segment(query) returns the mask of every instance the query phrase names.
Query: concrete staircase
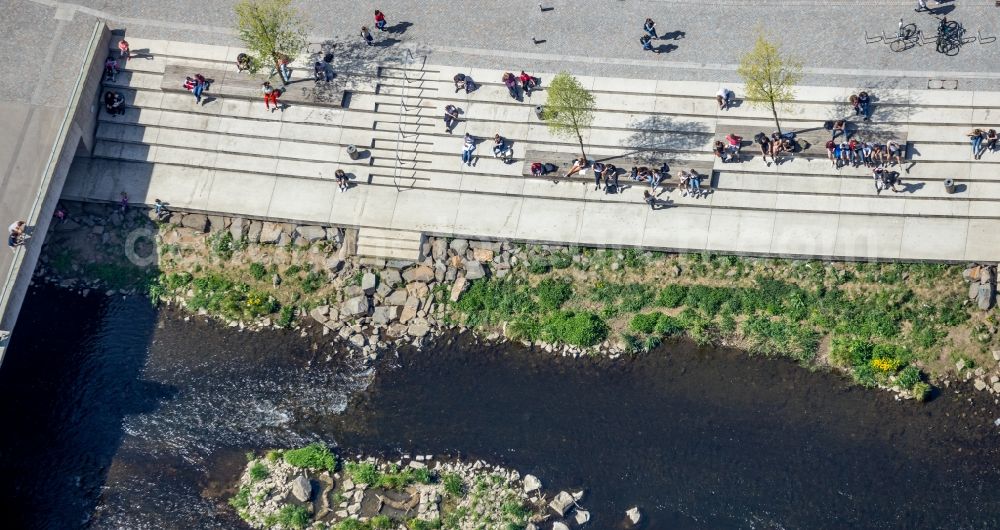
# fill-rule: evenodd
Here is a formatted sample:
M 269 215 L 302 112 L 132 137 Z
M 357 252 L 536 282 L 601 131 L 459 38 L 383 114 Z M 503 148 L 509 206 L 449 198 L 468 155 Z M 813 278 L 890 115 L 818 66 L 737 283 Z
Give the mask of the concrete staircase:
M 963 133 L 972 126 L 987 126 L 997 115 L 1000 93 L 880 90 L 874 118 L 882 128 L 906 132 L 915 164 L 903 180 L 914 185 L 911 193 L 875 195 L 870 173 L 862 168 L 833 169 L 826 159 L 800 159 L 770 167 L 757 157 L 740 164 L 715 164 L 714 193 L 702 200 L 666 192 L 659 197 L 670 207 L 652 213 L 641 201 L 642 184 L 609 196 L 585 184 L 522 177 L 521 168 L 526 148 L 562 152 L 570 159 L 579 149 L 575 143 L 552 135 L 533 114 L 533 105 L 544 102 L 548 75 L 541 73 L 544 88 L 522 103 L 511 100 L 499 79 L 501 71 L 465 69 L 482 86 L 472 94 L 456 93 L 450 80 L 459 68 L 426 65 L 411 56 L 342 78 L 351 95 L 347 108 L 298 105 L 279 113 L 265 112 L 262 101 L 223 97 L 199 107 L 192 96 L 159 90 L 165 64 L 231 70 L 238 50 L 129 38 L 133 49 L 149 48 L 152 59 L 132 59 L 114 86 L 125 93 L 130 107 L 124 116 L 101 115 L 98 144 L 92 159 L 77 159 L 65 191 L 68 197 L 112 201 L 125 188 L 137 203 L 162 198 L 176 207 L 297 222 L 361 227 L 363 231 L 381 229 L 399 232 L 399 237 L 374 232 L 365 252 L 387 258 L 419 248 L 419 233 L 594 245 L 631 245 L 670 250 L 703 250 L 765 255 L 940 260 L 1000 259 L 1000 154 L 973 161 Z M 769 112 L 746 104 L 720 113 L 713 99 L 720 84 L 580 77 L 595 95 L 598 109 L 584 140 L 594 159 L 649 148 L 687 160 L 714 162 L 710 143 L 733 127 L 774 128 Z M 781 115 L 786 129 L 816 127 L 828 119 L 847 115 L 848 88 L 802 87 L 799 101 Z M 489 140 L 496 131 L 513 142 L 515 164 L 505 164 L 491 156 Z M 467 131 L 483 140 L 472 167 L 461 164 L 462 135 Z M 441 113 L 448 102 L 463 109 L 463 121 L 451 135 L 444 131 Z M 338 194 L 331 178 L 338 167 L 352 175 L 353 187 Z M 948 195 L 940 182 L 954 177 L 962 186 L 960 193 Z M 343 148 L 356 144 L 367 156 L 351 161 Z M 294 76 L 301 78 L 312 69 L 298 68 Z
M 377 228 L 364 227 L 359 230 L 357 255 L 365 257 L 369 257 L 415 261 L 419 259 L 423 236 L 421 232 L 414 231 L 381 229 Z

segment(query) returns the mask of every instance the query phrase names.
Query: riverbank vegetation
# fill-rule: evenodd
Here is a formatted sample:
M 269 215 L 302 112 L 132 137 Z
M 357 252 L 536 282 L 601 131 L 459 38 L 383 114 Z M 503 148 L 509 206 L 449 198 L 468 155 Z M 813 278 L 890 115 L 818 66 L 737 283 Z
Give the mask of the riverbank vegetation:
M 400 319 L 395 332 L 414 336 L 402 317 L 413 302 L 409 318 L 437 325 L 467 327 L 538 345 L 548 351 L 625 352 L 636 354 L 654 349 L 665 340 L 686 337 L 702 345 L 721 344 L 738 347 L 756 355 L 789 358 L 809 368 L 835 366 L 860 385 L 892 387 L 919 399 L 926 397 L 932 384 L 972 369 L 996 366 L 991 352 L 1000 348 L 996 311 L 980 312 L 969 302 L 959 266 L 939 264 L 857 263 L 750 258 L 702 253 L 677 255 L 628 249 L 584 249 L 507 243 L 487 251 L 463 241 L 436 240 L 434 266 L 407 278 L 407 271 L 339 257 L 343 234 L 334 229 L 291 227 L 269 223 L 218 230 L 192 229 L 188 222 L 205 227 L 205 216 L 185 215 L 181 224 L 154 224 L 137 211 L 100 226 L 104 217 L 84 215 L 84 227 L 72 231 L 56 226 L 47 241 L 40 273 L 69 286 L 97 286 L 128 292 L 147 291 L 153 301 L 166 301 L 240 325 L 294 327 L 317 307 L 332 332 L 360 318 L 372 325 L 373 316 L 345 314 L 344 301 L 361 296 L 398 309 L 382 315 Z M 129 254 L 112 251 L 137 229 L 155 229 L 155 242 L 139 238 L 134 252 L 141 254 L 144 240 L 156 258 L 150 267 L 135 267 L 126 258 Z M 454 302 L 451 282 L 435 266 L 460 275 L 475 251 L 487 272 L 484 277 L 472 280 Z M 365 291 L 360 284 L 367 271 L 376 279 L 377 292 Z

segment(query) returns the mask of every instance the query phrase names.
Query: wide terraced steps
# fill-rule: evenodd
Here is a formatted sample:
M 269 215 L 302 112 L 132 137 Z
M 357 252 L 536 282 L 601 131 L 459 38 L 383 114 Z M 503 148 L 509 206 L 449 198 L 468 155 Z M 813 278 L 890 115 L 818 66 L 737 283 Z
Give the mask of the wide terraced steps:
M 608 195 L 588 181 L 522 176 L 527 151 L 547 153 L 563 162 L 579 155 L 577 142 L 553 135 L 535 114 L 534 105 L 545 103 L 548 73 L 537 72 L 543 87 L 521 101 L 512 100 L 500 80 L 501 71 L 424 64 L 423 59 L 403 52 L 362 67 L 353 62 L 329 84 L 313 82 L 310 57 L 294 65 L 288 108 L 269 112 L 234 67 L 238 49 L 129 38 L 133 50 L 142 50 L 107 87 L 125 95 L 128 110 L 120 116 L 101 113 L 94 153 L 75 162 L 64 194 L 84 200 L 114 200 L 123 189 L 137 202 L 167 201 L 176 208 L 360 228 L 359 251 L 367 256 L 416 260 L 422 233 L 594 245 L 631 245 L 673 250 L 704 250 L 766 255 L 937 260 L 1000 259 L 1000 153 L 973 160 L 964 133 L 973 126 L 990 128 L 1000 106 L 1000 93 L 878 90 L 872 123 L 852 122 L 859 138 L 897 138 L 906 145 L 902 192 L 876 194 L 870 171 L 864 168 L 833 168 L 821 148 L 778 165 L 763 162 L 753 146 L 746 146 L 742 163 L 723 163 L 711 153 L 712 142 L 730 132 L 774 131 L 770 112 L 745 103 L 721 112 L 714 101 L 719 83 L 579 77 L 580 82 L 595 94 L 597 111 L 583 138 L 590 159 L 641 157 L 652 162 L 669 161 L 673 174 L 686 167 L 710 168 L 713 191 L 705 198 L 684 197 L 671 186 L 657 194 L 661 209 L 652 212 L 641 200 L 648 185 L 621 178 L 622 192 Z M 827 120 L 852 118 L 847 98 L 856 88 L 800 87 L 799 100 L 782 111 L 783 130 L 816 130 Z M 235 80 L 233 89 L 206 90 L 203 106 L 175 83 L 186 72 L 222 72 L 215 77 Z M 513 145 L 512 163 L 493 158 L 491 138 L 498 132 Z M 444 129 L 443 107 L 450 103 L 462 109 L 461 122 L 451 134 Z M 455 91 L 451 78 L 461 70 L 481 85 L 471 94 Z M 463 165 L 460 156 L 466 131 L 479 139 L 472 165 Z M 340 193 L 334 180 L 337 169 L 347 172 L 352 185 Z M 945 190 L 944 179 L 958 182 L 953 194 Z M 728 84 L 740 97 L 741 86 Z

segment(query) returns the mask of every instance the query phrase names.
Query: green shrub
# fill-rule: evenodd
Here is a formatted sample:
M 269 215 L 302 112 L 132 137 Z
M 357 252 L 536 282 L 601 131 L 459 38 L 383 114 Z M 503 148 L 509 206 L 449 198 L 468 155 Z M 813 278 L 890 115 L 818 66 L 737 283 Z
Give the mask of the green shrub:
M 679 335 L 684 332 L 684 327 L 678 318 L 666 315 L 660 315 L 656 322 L 655 333 L 661 336 L 674 336 Z
M 550 310 L 558 309 L 567 301 L 572 297 L 573 289 L 570 281 L 551 278 L 546 278 L 539 283 L 535 290 L 538 297 L 539 304 L 542 308 Z
M 901 388 L 908 389 L 913 389 L 915 385 L 922 382 L 922 375 L 920 369 L 913 365 L 909 365 L 900 372 L 897 379 L 897 383 Z
M 304 506 L 288 504 L 282 507 L 277 514 L 277 522 L 285 528 L 292 529 L 304 529 L 310 522 L 310 515 Z
M 549 261 L 545 258 L 540 257 L 531 260 L 528 265 L 528 269 L 530 273 L 535 274 L 543 274 L 549 272 L 551 265 Z
M 366 530 L 366 525 L 359 520 L 355 518 L 351 517 L 340 521 L 335 528 L 337 530 Z
M 669 308 L 676 308 L 683 304 L 684 301 L 687 296 L 687 287 L 683 285 L 671 284 L 661 289 L 656 298 L 656 305 Z
M 275 323 L 278 327 L 282 328 L 286 328 L 290 327 L 294 319 L 295 315 L 295 310 L 293 306 L 281 306 L 278 317 Z
M 573 262 L 571 257 L 565 253 L 560 252 L 553 254 L 550 258 L 550 262 L 552 267 L 556 269 L 565 269 L 571 266 Z
M 391 518 L 385 515 L 378 515 L 371 518 L 369 522 L 370 526 L 373 530 L 390 530 L 394 528 L 394 524 Z
M 914 384 L 911 390 L 911 392 L 914 398 L 921 402 L 926 401 L 929 397 L 931 393 L 932 387 L 927 383 L 923 382 L 919 382 Z
M 556 342 L 585 347 L 592 346 L 601 342 L 607 337 L 608 328 L 606 323 L 601 318 L 595 314 L 587 312 L 557 311 L 546 318 L 542 326 L 541 335 L 547 342 Z
M 249 471 L 249 475 L 252 482 L 254 482 L 265 479 L 269 476 L 269 468 L 263 462 L 257 461 L 250 467 Z
M 355 483 L 373 485 L 380 483 L 381 474 L 375 465 L 367 462 L 363 463 L 350 462 L 345 465 L 345 469 Z
M 654 312 L 650 313 L 641 313 L 634 315 L 629 324 L 629 328 L 633 331 L 638 333 L 649 334 L 654 332 L 660 319 L 663 315 L 658 312 Z
M 441 528 L 441 521 L 438 519 L 428 521 L 419 519 L 411 519 L 407 524 L 407 528 L 410 530 L 437 530 Z
M 639 353 L 642 349 L 642 342 L 639 338 L 634 335 L 630 334 L 623 334 L 622 339 L 625 351 L 631 354 Z
M 233 236 L 228 230 L 225 231 L 217 232 L 209 238 L 210 251 L 216 256 L 223 260 L 229 260 L 232 256 L 234 251 Z
M 656 336 L 649 336 L 645 338 L 642 348 L 646 351 L 650 351 L 658 347 L 661 343 L 661 339 Z
M 457 498 L 464 496 L 465 488 L 464 482 L 458 474 L 453 473 L 449 473 L 442 476 L 442 482 L 444 489 L 447 494 Z
M 431 471 L 425 468 L 421 468 L 419 469 L 414 469 L 412 472 L 412 476 L 414 481 L 421 484 L 428 484 L 432 481 Z
M 267 275 L 267 270 L 261 263 L 257 262 L 252 262 L 249 267 L 249 273 L 251 277 L 258 281 L 262 281 Z
M 311 270 L 301 282 L 301 290 L 307 294 L 315 292 L 321 288 L 324 283 L 325 278 L 319 274 Z
M 864 364 L 853 367 L 852 375 L 855 382 L 866 387 L 875 387 L 878 382 L 878 375 L 874 368 L 868 364 Z
M 266 455 L 266 459 L 270 462 L 275 462 L 282 457 L 283 452 L 279 450 L 271 450 L 273 451 L 268 451 Z
M 646 285 L 635 283 L 622 286 L 618 295 L 620 299 L 620 309 L 630 313 L 639 311 L 654 301 L 654 295 L 652 289 Z
M 505 281 L 491 278 L 485 281 L 474 281 L 469 288 L 461 297 L 454 307 L 466 315 L 466 323 L 470 326 L 497 324 L 506 320 L 511 320 L 515 315 L 527 314 L 533 317 L 537 310 L 537 305 L 525 284 L 512 281 Z
M 526 524 L 528 518 L 531 514 L 531 510 L 519 501 L 511 500 L 501 504 L 501 512 L 505 520 L 509 522 L 521 524 Z
M 250 493 L 250 488 L 247 486 L 243 486 L 237 493 L 237 494 L 230 498 L 228 502 L 230 506 L 237 510 L 238 512 L 247 509 L 249 505 Z
M 285 462 L 295 467 L 316 470 L 322 470 L 335 471 L 336 465 L 336 456 L 323 444 L 317 442 L 302 448 L 293 450 L 286 451 L 283 455 Z

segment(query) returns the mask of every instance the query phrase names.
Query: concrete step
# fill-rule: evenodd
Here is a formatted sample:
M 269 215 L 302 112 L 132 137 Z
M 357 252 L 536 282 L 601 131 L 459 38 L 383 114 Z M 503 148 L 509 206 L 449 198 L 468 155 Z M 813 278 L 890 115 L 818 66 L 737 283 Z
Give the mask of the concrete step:
M 414 231 L 385 229 L 369 227 L 363 227 L 359 230 L 358 239 L 358 255 L 362 256 L 414 260 L 419 259 L 420 249 L 422 241 L 422 233 Z

